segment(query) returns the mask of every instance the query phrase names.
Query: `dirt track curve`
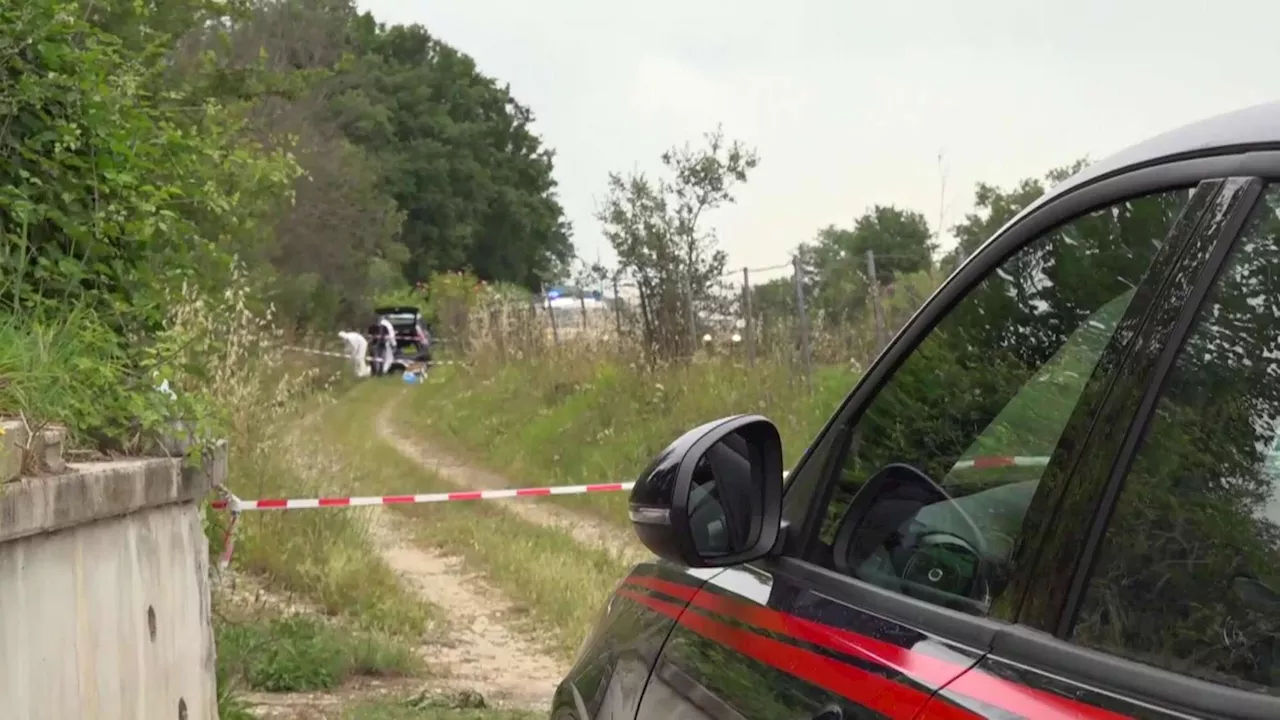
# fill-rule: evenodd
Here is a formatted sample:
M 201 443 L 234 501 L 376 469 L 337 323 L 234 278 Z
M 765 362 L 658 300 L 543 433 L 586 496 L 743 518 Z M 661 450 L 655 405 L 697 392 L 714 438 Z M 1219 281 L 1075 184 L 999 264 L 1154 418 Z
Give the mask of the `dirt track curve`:
M 557 529 L 569 535 L 581 544 L 602 549 L 628 563 L 634 563 L 652 559 L 652 554 L 629 532 L 598 519 L 578 514 L 544 502 L 526 499 L 510 499 L 501 502 L 516 515 L 529 523 Z M 493 472 L 467 464 L 455 455 L 422 438 L 411 438 L 396 429 L 391 419 L 396 405 L 390 404 L 377 415 L 376 426 L 378 434 L 404 456 L 435 473 L 461 490 L 483 490 L 538 485 L 538 482 L 515 483 Z M 599 482 L 611 482 L 611 478 L 602 478 Z

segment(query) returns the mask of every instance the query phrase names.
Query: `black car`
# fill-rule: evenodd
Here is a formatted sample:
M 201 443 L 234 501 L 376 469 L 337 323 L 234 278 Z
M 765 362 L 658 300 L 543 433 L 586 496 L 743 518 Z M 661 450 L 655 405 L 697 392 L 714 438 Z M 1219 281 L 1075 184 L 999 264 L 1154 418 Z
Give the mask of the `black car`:
M 390 306 L 377 308 L 373 311 L 380 317 L 389 321 L 395 330 L 396 340 L 395 361 L 392 366 L 391 370 L 403 370 L 405 360 L 428 363 L 432 360 L 431 334 L 420 310 L 413 306 Z
M 640 476 L 629 500 L 632 526 L 658 560 L 635 567 L 618 587 L 555 695 L 552 718 L 799 720 L 811 718 L 1280 718 L 1280 464 L 1275 462 L 1280 420 L 1280 107 L 1279 103 L 1238 111 L 1158 137 L 1091 166 L 1047 193 L 976 250 L 896 335 L 785 478 L 779 432 L 765 417 L 740 415 L 705 424 L 678 439 Z

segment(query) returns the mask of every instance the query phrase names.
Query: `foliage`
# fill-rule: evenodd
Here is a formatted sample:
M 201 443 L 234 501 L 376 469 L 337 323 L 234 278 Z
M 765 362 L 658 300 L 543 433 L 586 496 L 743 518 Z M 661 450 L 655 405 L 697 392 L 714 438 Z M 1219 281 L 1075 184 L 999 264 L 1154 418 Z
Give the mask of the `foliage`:
M 733 186 L 746 182 L 749 173 L 759 164 L 757 154 L 736 141 L 727 143 L 720 128 L 704 136 L 705 145 L 697 149 L 687 145 L 666 150 L 661 159 L 670 177 L 652 181 L 642 173 L 609 174 L 607 197 L 596 215 L 618 257 L 619 271 L 630 276 L 639 289 L 644 346 L 653 360 L 692 355 L 699 306 L 707 306 L 723 274 L 727 256 L 717 246 L 714 232 L 704 227 L 705 215 L 725 204 L 734 202 Z M 603 277 L 603 270 L 590 273 Z
M 1042 179 L 1024 178 L 1008 191 L 989 183 L 979 183 L 975 189 L 974 198 L 974 210 L 966 214 L 964 220 L 952 229 L 958 246 L 941 261 L 945 267 L 955 267 L 962 258 L 968 256 L 1018 214 L 1045 193 L 1046 184 L 1050 186 L 1058 184 L 1083 169 L 1089 163 L 1085 157 L 1070 164 L 1052 169 Z
M 216 636 L 219 676 L 231 681 L 241 681 L 250 688 L 273 692 L 290 692 L 333 689 L 351 675 L 400 675 L 416 666 L 416 659 L 408 648 L 371 635 L 350 632 L 310 615 L 300 615 L 218 624 Z
M 158 97 L 146 89 L 156 73 L 116 37 L 85 23 L 75 4 L 51 0 L 3 8 L 0 64 L 0 254 L 0 302 L 15 317 L 10 323 L 75 349 L 61 359 L 74 365 L 59 402 L 46 393 L 38 404 L 17 400 L 15 409 L 42 419 L 66 422 L 80 435 L 94 435 L 105 449 L 138 449 L 161 433 L 177 417 L 204 420 L 198 397 L 170 401 L 151 387 L 169 359 L 156 333 L 164 326 L 168 295 L 183 282 L 211 291 L 229 280 L 226 246 L 251 246 L 265 238 L 262 221 L 281 201 L 295 170 L 287 155 L 238 140 L 241 122 L 215 103 L 204 103 L 197 124 L 181 126 L 163 104 L 184 99 L 177 92 Z
M 37 426 L 48 420 L 87 417 L 90 425 L 97 419 L 103 398 L 111 396 L 113 386 L 124 373 L 123 362 L 114 335 L 89 312 L 75 307 L 69 314 L 52 317 L 34 317 L 0 316 L 0 416 L 21 416 Z
M 52 0 L 5 7 L 0 25 L 6 35 L 0 94 L 0 242 L 0 274 L 6 279 L 0 299 L 13 307 L 29 307 L 41 299 L 87 303 L 127 337 L 159 328 L 165 289 L 182 280 L 209 282 L 220 277 L 220 244 L 231 240 L 246 246 L 262 239 L 261 221 L 277 204 L 295 169 L 283 152 L 266 153 L 236 138 L 242 126 L 215 103 L 205 103 L 201 120 L 195 127 L 182 127 L 142 89 L 153 70 L 122 49 L 118 39 L 82 22 L 74 4 Z
M 518 283 L 532 289 L 550 278 L 553 267 L 570 256 L 569 228 L 556 195 L 552 171 L 554 154 L 532 133 L 533 112 L 512 98 L 508 89 L 478 72 L 473 60 L 416 25 L 371 29 L 366 25 L 355 62 L 338 79 L 330 106 L 332 117 L 348 138 L 367 152 L 384 170 L 382 185 L 405 215 L 399 241 L 408 251 L 404 275 L 411 281 L 422 280 L 437 272 L 468 268 L 483 279 Z
M 855 220 L 851 229 L 829 226 L 819 231 L 812 245 L 801 246 L 799 252 L 804 262 L 809 302 L 816 311 L 851 317 L 863 310 L 871 293 L 868 277 L 868 253 L 875 254 L 876 282 L 882 286 L 891 284 L 896 276 L 929 270 L 933 267 L 934 237 L 924 216 L 918 212 L 877 205 Z

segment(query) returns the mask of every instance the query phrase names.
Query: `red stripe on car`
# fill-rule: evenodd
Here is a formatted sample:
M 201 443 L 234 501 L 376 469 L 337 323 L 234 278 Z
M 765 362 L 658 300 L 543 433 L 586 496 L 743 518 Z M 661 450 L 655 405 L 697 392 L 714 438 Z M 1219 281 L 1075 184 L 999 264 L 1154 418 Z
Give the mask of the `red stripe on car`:
M 910 719 L 931 699 L 929 693 L 898 683 L 880 675 L 834 659 L 827 656 L 727 624 L 695 611 L 683 611 L 683 606 L 624 588 L 618 591 L 619 595 L 633 600 L 677 621 L 682 626 L 716 643 L 892 718 Z M 977 720 L 979 716 L 956 706 L 944 703 L 932 717 L 942 720 Z
M 628 583 L 665 594 L 763 630 L 779 634 L 887 667 L 930 687 L 948 690 L 1026 717 L 1041 718 L 1088 718 L 1092 720 L 1123 720 L 1128 716 L 1003 679 L 975 669 L 968 663 L 956 663 L 856 633 L 708 591 L 699 591 L 691 586 L 650 576 L 635 575 L 628 578 Z

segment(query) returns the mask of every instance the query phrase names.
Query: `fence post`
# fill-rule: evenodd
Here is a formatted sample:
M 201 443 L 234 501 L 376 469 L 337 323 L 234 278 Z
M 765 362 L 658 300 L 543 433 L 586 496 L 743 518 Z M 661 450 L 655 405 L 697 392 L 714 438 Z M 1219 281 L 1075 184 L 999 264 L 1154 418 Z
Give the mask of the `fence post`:
M 866 250 L 867 266 L 875 332 L 876 344 L 873 354 L 878 354 L 886 344 L 883 311 L 880 301 L 878 279 L 876 271 L 874 251 L 871 249 Z
M 807 389 L 812 392 L 811 364 L 809 334 L 805 304 L 803 267 L 798 253 L 793 259 L 794 277 L 800 326 L 800 335 L 803 370 Z
M 505 302 L 501 299 L 496 299 L 490 303 L 489 318 L 489 322 L 491 329 L 494 334 L 500 360 L 504 365 L 507 361 L 507 349 L 505 333 Z
M 579 288 L 579 294 L 581 314 L 581 327 L 584 340 L 588 334 L 587 311 L 585 301 L 585 295 L 581 288 Z
M 687 268 L 685 275 L 686 305 L 687 315 L 686 320 L 688 327 L 688 338 L 690 343 L 689 350 L 689 356 L 692 357 L 696 352 L 698 348 L 697 335 L 697 330 L 695 322 L 694 297 L 693 293 L 692 272 L 692 268 Z
M 545 291 L 545 286 L 542 286 L 540 301 L 545 303 L 547 312 L 550 320 L 553 338 L 553 343 L 558 346 L 559 342 L 558 329 L 554 312 L 551 300 L 547 295 Z
M 619 285 L 617 276 L 615 275 L 612 280 L 613 285 L 614 307 L 616 342 L 620 353 L 622 349 L 622 339 L 621 300 L 619 290 Z
M 744 339 L 746 346 L 747 361 L 749 366 L 754 366 L 755 360 L 755 341 L 753 333 L 753 325 L 754 321 L 751 303 L 751 290 L 748 267 L 743 267 L 742 313 L 744 321 Z

